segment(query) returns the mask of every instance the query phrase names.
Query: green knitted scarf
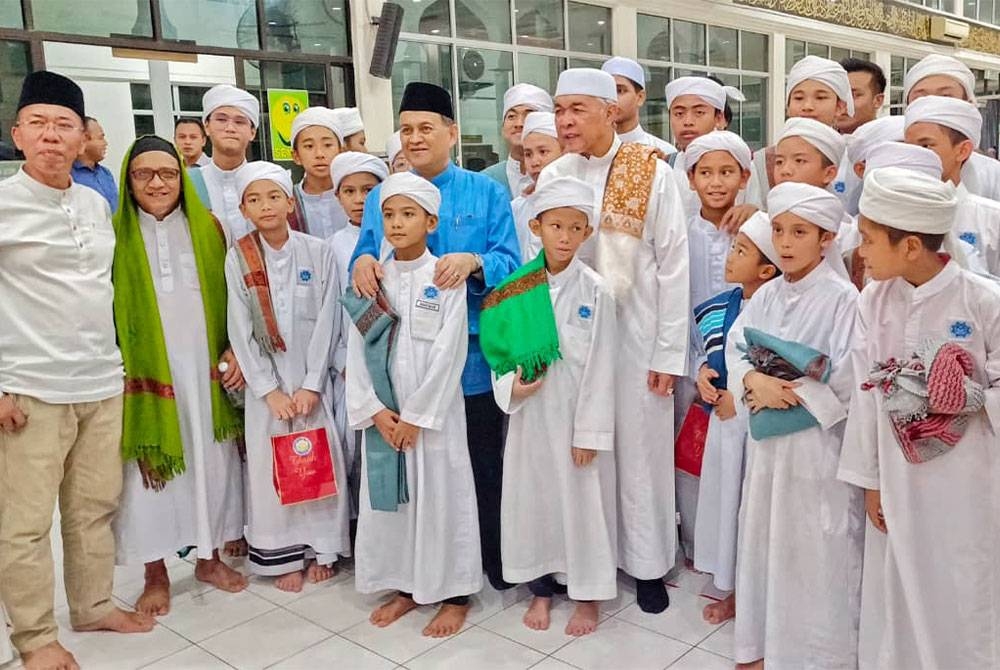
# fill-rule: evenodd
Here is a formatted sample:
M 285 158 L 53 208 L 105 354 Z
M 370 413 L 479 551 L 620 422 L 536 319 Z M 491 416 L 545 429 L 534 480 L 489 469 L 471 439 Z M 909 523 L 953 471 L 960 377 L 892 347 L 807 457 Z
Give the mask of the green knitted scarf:
M 491 369 L 499 375 L 514 371 L 521 366 L 523 381 L 530 382 L 543 375 L 548 365 L 560 358 L 559 341 L 554 312 L 550 296 L 543 250 L 536 258 L 523 265 L 499 284 L 483 301 L 480 322 L 479 345 Z
M 113 264 L 114 316 L 126 376 L 123 415 L 122 454 L 124 460 L 143 459 L 161 479 L 168 480 L 185 471 L 184 452 L 172 380 L 155 289 L 139 223 L 138 208 L 129 190 L 128 172 L 132 153 L 131 146 L 121 169 L 119 206 L 114 218 L 116 241 Z M 214 366 L 228 345 L 226 312 L 227 296 L 224 265 L 227 248 L 219 223 L 200 200 L 179 156 L 174 149 L 181 170 L 182 188 L 181 203 L 188 222 L 200 285 L 206 325 L 214 438 L 220 442 L 238 437 L 243 431 L 243 415 L 231 404 Z

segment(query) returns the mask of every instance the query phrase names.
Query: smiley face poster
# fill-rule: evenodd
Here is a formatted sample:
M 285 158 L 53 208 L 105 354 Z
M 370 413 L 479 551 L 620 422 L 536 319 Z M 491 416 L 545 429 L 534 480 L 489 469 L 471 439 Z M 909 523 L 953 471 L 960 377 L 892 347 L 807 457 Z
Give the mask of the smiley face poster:
M 309 106 L 308 99 L 308 92 L 304 90 L 280 89 L 268 89 L 268 100 L 271 146 L 272 160 L 292 160 L 291 129 L 294 118 Z

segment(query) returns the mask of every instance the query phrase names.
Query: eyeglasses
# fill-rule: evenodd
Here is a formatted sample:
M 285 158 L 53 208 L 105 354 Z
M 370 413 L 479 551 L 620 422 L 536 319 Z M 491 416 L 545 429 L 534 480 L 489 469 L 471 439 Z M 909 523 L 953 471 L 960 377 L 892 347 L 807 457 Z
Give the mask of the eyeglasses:
M 53 121 L 40 118 L 34 118 L 15 124 L 32 134 L 41 135 L 51 127 L 61 136 L 70 136 L 78 132 L 82 132 L 83 128 L 70 120 L 57 120 Z
M 214 123 L 222 127 L 228 126 L 231 123 L 238 128 L 248 128 L 252 126 L 251 121 L 243 116 L 230 116 L 223 114 L 212 114 L 209 119 L 209 123 Z
M 172 182 L 178 180 L 180 176 L 180 170 L 175 168 L 163 168 L 155 170 L 150 168 L 141 168 L 130 171 L 130 175 L 135 181 L 143 183 L 150 182 L 157 175 L 162 182 Z

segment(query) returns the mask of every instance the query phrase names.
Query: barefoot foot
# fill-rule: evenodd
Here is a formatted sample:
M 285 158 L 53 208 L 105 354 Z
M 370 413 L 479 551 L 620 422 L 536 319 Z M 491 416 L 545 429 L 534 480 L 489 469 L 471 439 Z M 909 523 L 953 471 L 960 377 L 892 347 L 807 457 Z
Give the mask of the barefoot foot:
M 392 599 L 375 609 L 370 616 L 370 622 L 374 625 L 380 627 L 385 627 L 391 624 L 410 611 L 416 608 L 416 604 L 412 598 L 397 593 Z
M 108 631 L 122 633 L 142 633 L 152 631 L 156 621 L 148 615 L 138 612 L 132 612 L 114 608 L 109 614 L 94 622 L 84 625 L 74 625 L 72 629 L 81 632 Z
M 542 631 L 549 629 L 550 621 L 551 598 L 535 596 L 524 615 L 523 620 L 524 625 L 530 629 Z
M 764 670 L 764 662 L 763 658 L 758 660 L 750 663 L 736 663 L 736 670 Z
M 68 651 L 57 641 L 54 641 L 34 651 L 23 654 L 21 658 L 25 670 L 81 670 L 72 654 Z
M 710 624 L 717 625 L 735 617 L 735 594 L 731 594 L 723 600 L 706 605 L 703 611 L 703 619 Z
M 170 612 L 170 583 L 164 560 L 145 564 L 145 579 L 144 590 L 135 604 L 136 611 L 149 616 L 164 616 Z
M 234 558 L 244 557 L 248 555 L 248 545 L 244 537 L 239 539 L 240 540 L 227 541 L 224 546 L 224 553 L 228 556 Z
M 297 593 L 302 591 L 304 580 L 304 571 L 295 571 L 290 573 L 280 576 L 275 579 L 275 585 L 281 591 Z
M 314 561 L 310 563 L 306 571 L 306 577 L 310 583 L 319 583 L 330 579 L 337 574 L 337 569 L 335 565 L 320 565 Z
M 576 604 L 574 612 L 566 626 L 565 633 L 571 636 L 578 637 L 592 633 L 596 630 L 598 624 L 599 612 L 599 606 L 597 602 L 593 601 L 581 601 Z
M 469 609 L 469 605 L 455 605 L 446 603 L 442 604 L 438 612 L 428 625 L 423 630 L 423 635 L 435 638 L 441 638 L 450 636 L 459 632 L 462 628 L 465 622 L 466 616 Z
M 217 551 L 211 560 L 199 559 L 196 564 L 195 571 L 196 580 L 210 584 L 223 591 L 234 593 L 244 590 L 249 585 L 246 577 L 221 561 Z

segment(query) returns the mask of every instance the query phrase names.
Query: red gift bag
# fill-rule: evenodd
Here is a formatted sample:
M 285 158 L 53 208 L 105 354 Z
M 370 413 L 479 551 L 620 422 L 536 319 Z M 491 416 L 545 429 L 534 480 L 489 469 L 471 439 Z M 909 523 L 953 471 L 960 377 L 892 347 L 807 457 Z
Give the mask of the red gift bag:
M 281 505 L 289 505 L 318 500 L 336 495 L 338 491 L 328 436 L 325 428 L 314 428 L 271 437 L 273 460 L 273 482 Z
M 696 477 L 700 477 L 710 416 L 700 402 L 695 402 L 689 408 L 675 442 L 675 468 Z

